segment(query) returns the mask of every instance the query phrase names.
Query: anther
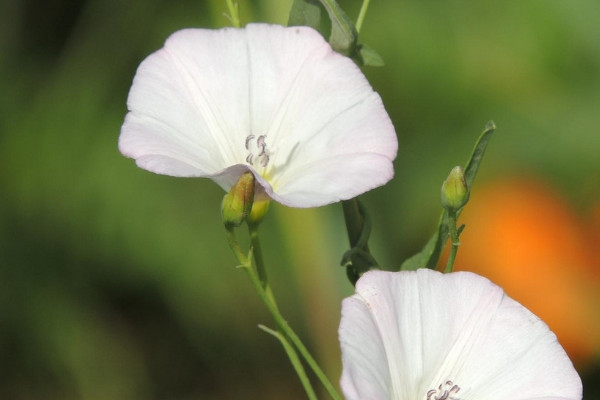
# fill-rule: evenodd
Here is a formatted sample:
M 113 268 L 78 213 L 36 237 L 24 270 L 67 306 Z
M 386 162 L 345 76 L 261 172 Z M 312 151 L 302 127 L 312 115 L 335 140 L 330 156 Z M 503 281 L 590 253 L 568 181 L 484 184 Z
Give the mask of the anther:
M 249 149 L 250 143 L 254 138 L 256 136 L 252 135 L 251 135 L 247 136 L 247 137 L 245 141 L 245 147 L 247 150 L 251 150 Z
M 259 135 L 257 139 L 255 135 L 248 135 L 245 140 L 245 147 L 248 151 L 248 154 L 246 158 L 246 162 L 251 165 L 258 164 L 262 167 L 266 167 L 269 163 L 270 159 L 270 154 L 267 149 L 266 135 Z

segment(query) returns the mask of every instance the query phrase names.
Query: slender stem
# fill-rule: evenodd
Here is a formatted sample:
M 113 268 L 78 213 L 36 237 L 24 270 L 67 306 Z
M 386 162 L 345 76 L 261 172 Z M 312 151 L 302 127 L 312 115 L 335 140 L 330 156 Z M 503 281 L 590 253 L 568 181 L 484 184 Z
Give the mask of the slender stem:
M 363 230 L 364 222 L 363 217 L 360 212 L 357 198 L 352 198 L 354 199 L 342 201 L 342 207 L 349 240 L 350 244 L 350 247 L 354 247 L 358 245 Z
M 317 400 L 317 397 L 313 388 L 307 376 L 301 361 L 298 356 L 293 346 L 289 342 L 285 335 L 279 331 L 271 329 L 263 325 L 259 325 L 259 328 L 277 338 L 281 343 L 286 353 L 298 376 L 307 395 L 310 400 Z
M 243 266 L 249 265 L 249 261 L 241 248 L 235 236 L 234 229 L 232 228 L 226 228 L 226 234 L 229 246 L 240 263 Z
M 361 29 L 370 1 L 371 0 L 363 0 L 359 14 L 355 25 L 357 33 L 359 33 Z
M 330 394 L 336 400 L 340 398 L 335 389 L 321 369 L 310 353 L 296 334 L 284 319 L 280 312 L 273 294 L 267 280 L 266 271 L 258 234 L 258 230 L 256 225 L 250 225 L 249 229 L 256 273 L 254 277 L 250 276 L 253 281 L 258 281 L 264 295 L 259 294 L 275 320 L 278 327 L 290 340 L 298 350 L 303 357 Z M 268 300 L 268 305 L 265 300 Z
M 258 233 L 258 225 L 249 225 L 248 227 L 252 250 L 255 262 L 254 264 L 257 273 L 262 287 L 270 298 L 272 303 L 276 305 L 275 299 L 269 284 L 263 256 Z
M 269 295 L 268 295 L 253 268 L 244 268 L 248 274 L 259 296 L 271 314 L 279 330 L 286 335 L 306 361 L 333 399 L 338 400 L 342 399 L 312 356 L 299 338 L 295 333 L 281 314 L 277 306 Z
M 230 246 L 241 266 L 247 273 L 260 298 L 271 313 L 278 327 L 278 331 L 276 336 L 282 344 L 310 400 L 316 400 L 313 389 L 302 365 L 298 361 L 299 359 L 293 346 L 291 346 L 287 337 L 282 331 L 281 324 L 277 319 L 282 319 L 275 301 L 273 294 L 270 289 L 266 280 L 266 275 L 262 261 L 262 254 L 259 245 L 257 248 L 257 253 L 251 252 L 252 259 L 244 254 L 235 237 L 233 229 L 227 229 L 227 238 Z M 256 267 L 256 260 L 260 260 L 261 264 L 260 268 L 263 272 L 263 282 Z M 254 243 L 258 245 L 258 236 L 256 232 L 253 233 L 251 228 L 251 237 L 255 236 Z M 261 329 L 273 334 L 272 331 L 261 327 Z M 254 264 L 251 259 L 255 260 Z
M 449 231 L 451 243 L 450 255 L 449 256 L 445 270 L 446 273 L 452 272 L 458 249 L 460 244 L 459 239 L 459 234 L 456 225 L 457 216 L 456 212 L 448 212 L 447 220 Z
M 334 400 L 343 400 L 310 353 L 299 338 L 288 324 L 281 314 L 267 280 L 266 271 L 258 236 L 257 226 L 252 225 L 249 229 L 252 248 L 251 251 L 251 257 L 244 255 L 234 235 L 233 229 L 227 230 L 228 241 L 231 248 L 243 268 L 247 273 L 253 285 L 259 296 L 271 314 L 279 331 L 286 339 L 290 341 L 302 356 Z M 301 381 L 305 382 L 309 382 L 303 369 L 301 370 L 295 369 Z

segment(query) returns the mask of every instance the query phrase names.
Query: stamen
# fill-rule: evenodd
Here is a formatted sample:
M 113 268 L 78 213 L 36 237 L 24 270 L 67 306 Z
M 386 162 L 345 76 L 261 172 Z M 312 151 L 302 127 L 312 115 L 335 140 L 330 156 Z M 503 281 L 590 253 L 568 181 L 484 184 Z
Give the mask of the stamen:
M 248 135 L 245 141 L 245 148 L 248 150 L 250 150 L 249 145 L 250 147 L 250 143 L 254 138 L 256 136 L 252 135 Z
M 269 164 L 270 158 L 270 153 L 268 152 L 266 140 L 266 135 L 261 135 L 256 138 L 256 136 L 251 134 L 246 137 L 245 142 L 245 147 L 248 151 L 248 154 L 246 158 L 246 162 L 253 166 L 256 161 L 261 167 L 265 167 Z
M 461 400 L 450 395 L 460 392 L 460 387 L 448 379 L 446 382 L 439 385 L 437 389 L 431 389 L 427 392 L 426 396 L 426 400 Z

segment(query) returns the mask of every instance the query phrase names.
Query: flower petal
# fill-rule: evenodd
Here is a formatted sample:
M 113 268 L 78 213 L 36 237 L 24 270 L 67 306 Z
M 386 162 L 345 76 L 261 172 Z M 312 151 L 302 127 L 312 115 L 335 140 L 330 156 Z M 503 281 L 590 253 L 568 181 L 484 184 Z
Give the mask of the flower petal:
M 464 272 L 445 274 L 425 269 L 396 273 L 377 271 L 368 272 L 358 281 L 355 295 L 344 300 L 339 334 L 342 348 L 344 369 L 341 380 L 342 388 L 348 399 L 426 399 L 430 389 L 440 394 L 456 385 L 459 390 L 447 398 L 474 399 L 581 399 L 581 381 L 566 354 L 546 325 L 525 308 L 504 294 L 503 290 L 488 280 L 475 274 Z
M 269 181 L 273 189 L 273 198 L 286 205 L 304 207 L 326 204 L 349 198 L 386 183 L 394 176 L 392 163 L 397 151 L 397 138 L 392 124 L 377 93 L 375 93 L 358 67 L 348 58 L 334 52 L 316 31 L 308 28 L 282 28 L 278 36 L 268 35 L 267 29 L 253 29 L 249 31 L 250 63 L 252 71 L 268 71 L 268 74 L 252 74 L 252 123 L 255 134 L 266 134 L 270 141 L 274 171 Z
M 348 58 L 335 53 L 317 31 L 307 27 L 285 27 L 263 24 L 250 24 L 244 29 L 227 28 L 219 30 L 189 29 L 176 32 L 166 41 L 165 46 L 145 59 L 138 69 L 128 99 L 129 111 L 122 128 L 118 146 L 124 155 L 134 158 L 139 166 L 154 172 L 176 176 L 199 176 L 211 178 L 226 190 L 245 170 L 251 170 L 266 193 L 283 204 L 300 207 L 316 206 L 350 198 L 387 182 L 393 175 L 392 163 L 397 151 L 397 141 L 393 126 L 378 95 L 374 92 L 358 67 Z M 267 166 L 248 161 L 248 137 L 264 136 Z
M 247 42 L 244 30 L 228 28 L 220 30 L 188 29 L 179 31 L 170 36 L 162 48 L 145 59 L 139 67 L 128 97 L 129 112 L 122 127 L 118 146 L 124 155 L 135 158 L 139 166 L 157 173 L 179 176 L 207 176 L 220 173 L 227 167 L 240 163 L 245 155 L 234 152 L 240 142 L 242 147 L 248 131 L 249 117 Z

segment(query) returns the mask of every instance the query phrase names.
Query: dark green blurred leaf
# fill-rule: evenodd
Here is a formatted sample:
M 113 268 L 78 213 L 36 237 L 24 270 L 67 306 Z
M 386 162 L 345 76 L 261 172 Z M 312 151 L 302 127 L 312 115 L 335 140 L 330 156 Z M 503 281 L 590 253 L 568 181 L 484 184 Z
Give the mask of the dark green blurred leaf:
M 308 26 L 320 31 L 321 13 L 321 6 L 318 0 L 294 0 L 291 9 L 288 21 L 288 26 Z
M 332 27 L 329 42 L 334 50 L 340 53 L 348 56 L 352 56 L 355 50 L 357 41 L 358 34 L 353 23 L 339 6 L 335 0 L 320 0 L 322 5 L 325 7 L 331 20 Z

